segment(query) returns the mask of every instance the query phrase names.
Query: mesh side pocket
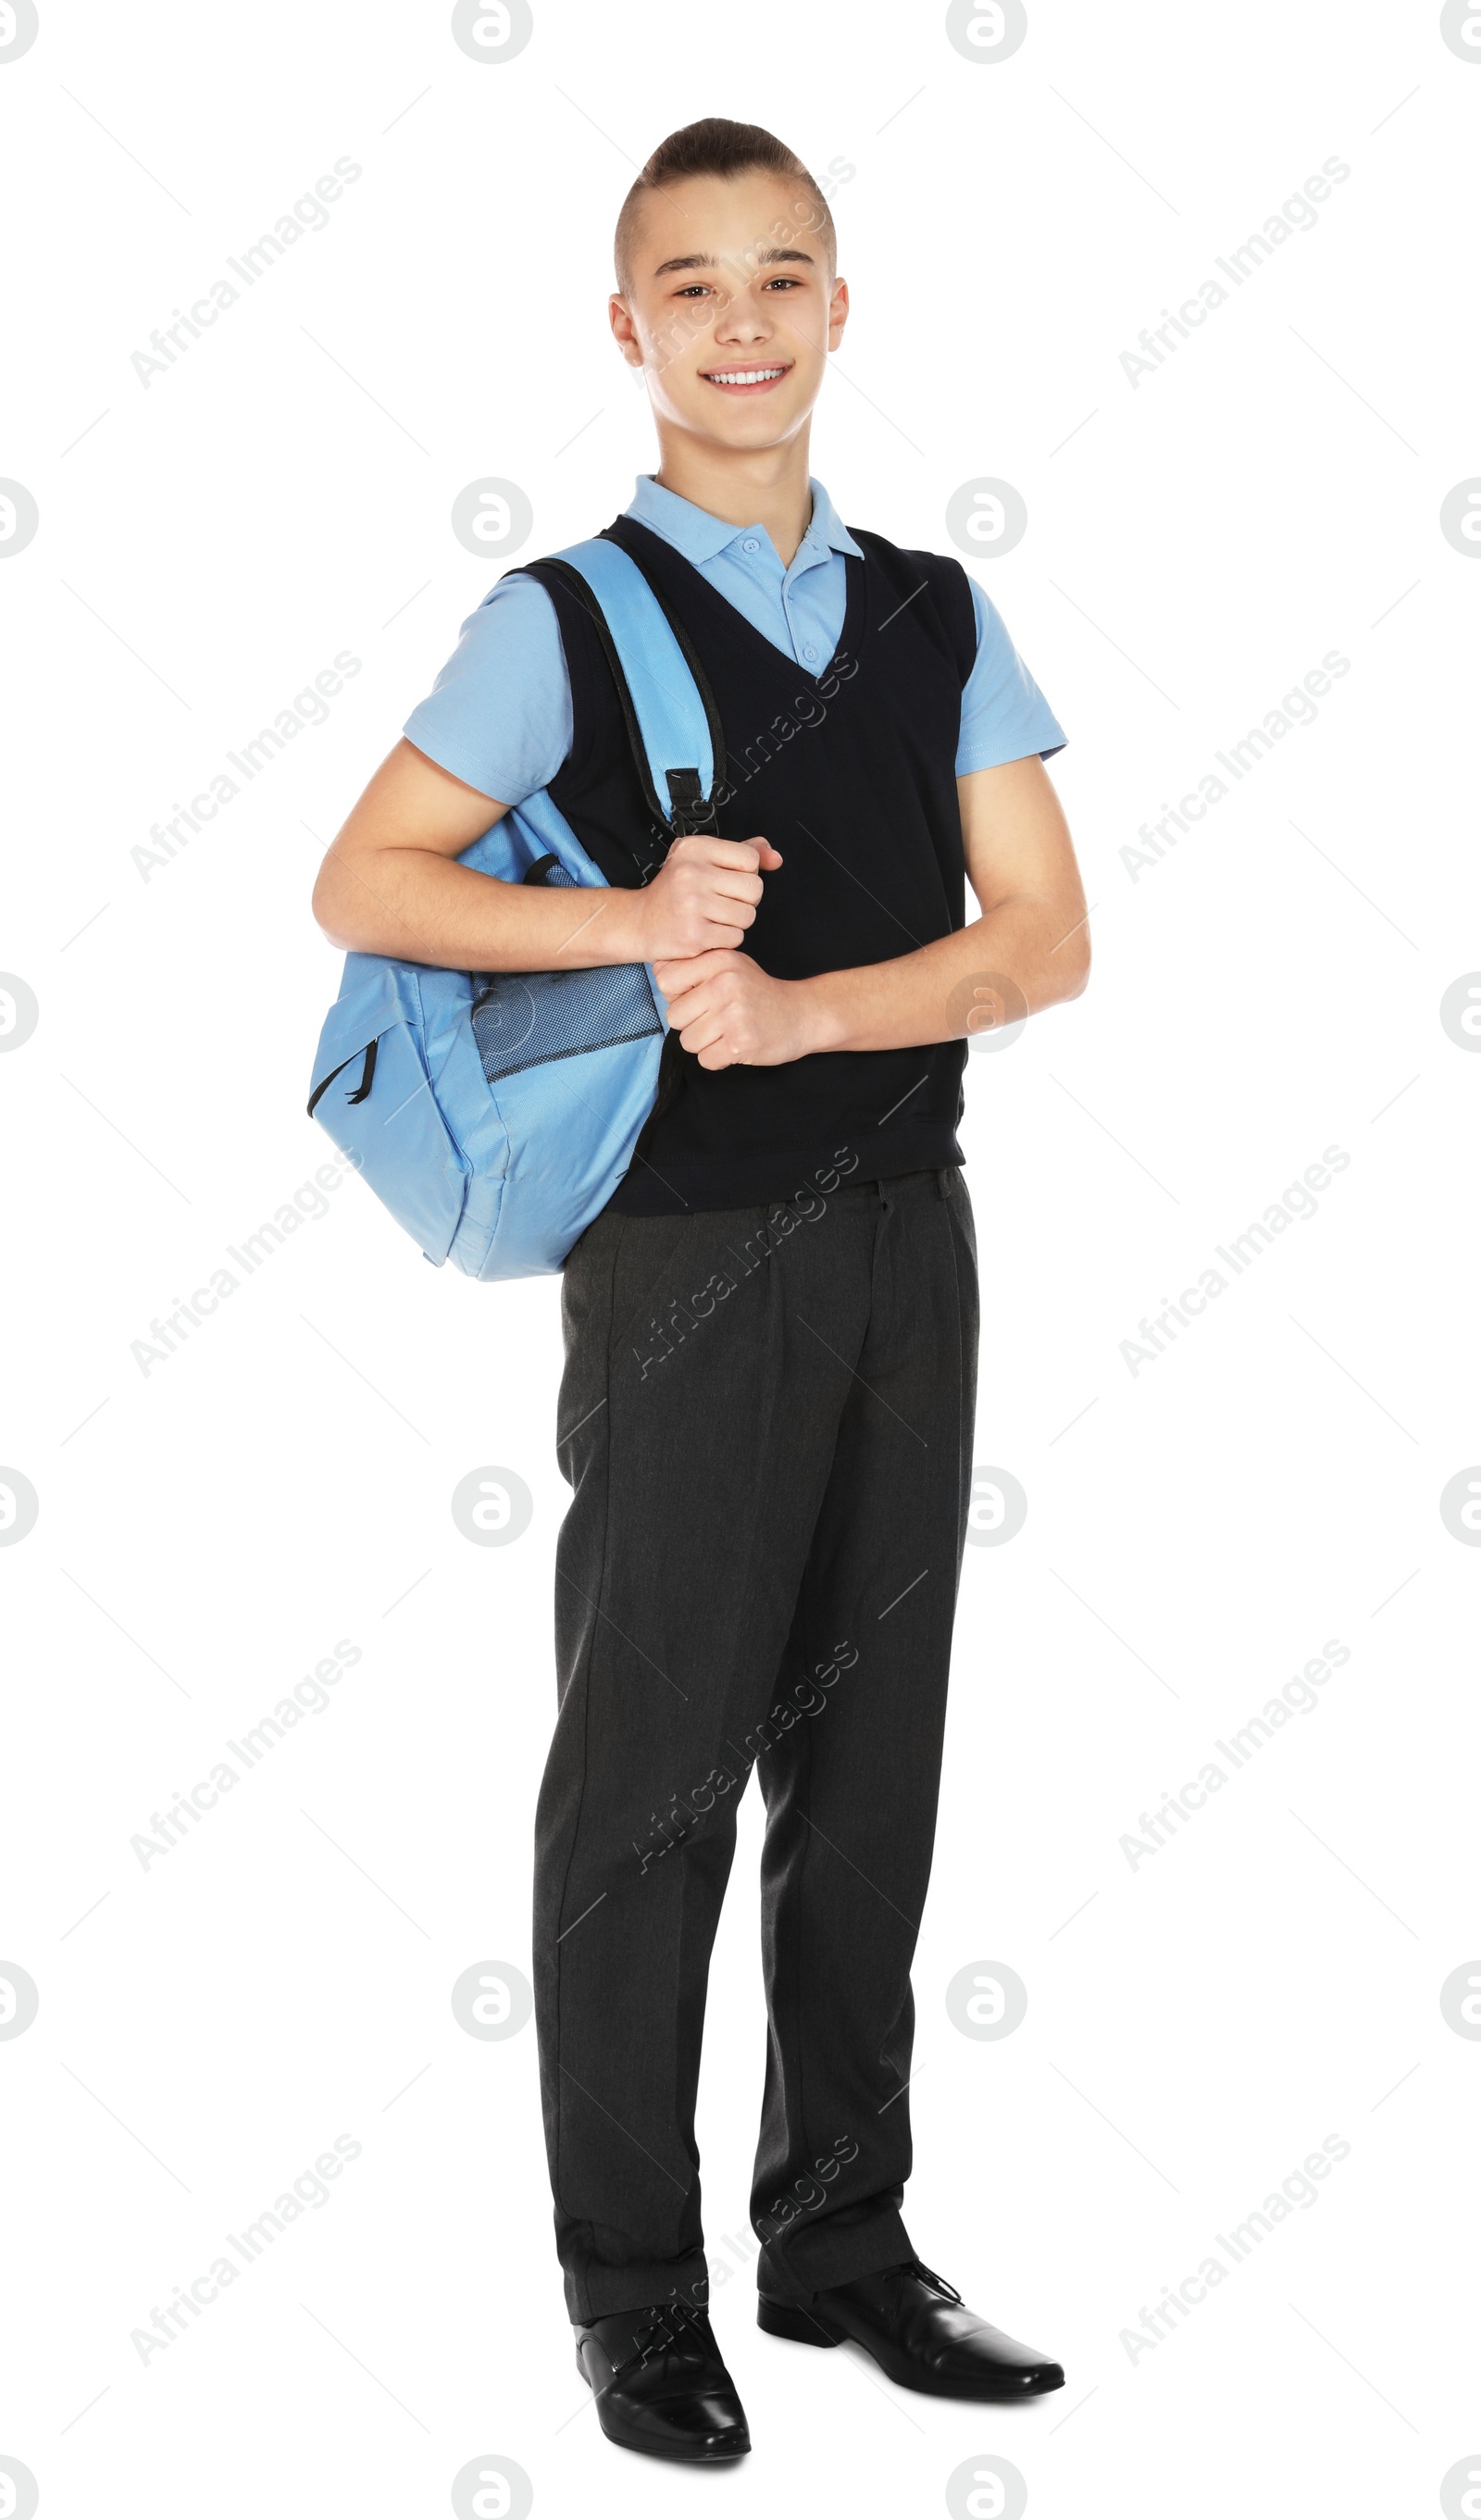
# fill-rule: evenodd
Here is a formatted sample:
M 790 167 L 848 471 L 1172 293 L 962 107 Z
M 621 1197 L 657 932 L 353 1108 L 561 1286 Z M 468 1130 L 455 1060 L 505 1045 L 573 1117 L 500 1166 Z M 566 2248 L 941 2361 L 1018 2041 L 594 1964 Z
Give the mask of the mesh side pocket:
M 567 972 L 504 973 L 494 976 L 471 1008 L 472 1032 L 489 1084 L 528 1067 L 658 1033 L 662 1028 L 643 966 L 596 967 Z

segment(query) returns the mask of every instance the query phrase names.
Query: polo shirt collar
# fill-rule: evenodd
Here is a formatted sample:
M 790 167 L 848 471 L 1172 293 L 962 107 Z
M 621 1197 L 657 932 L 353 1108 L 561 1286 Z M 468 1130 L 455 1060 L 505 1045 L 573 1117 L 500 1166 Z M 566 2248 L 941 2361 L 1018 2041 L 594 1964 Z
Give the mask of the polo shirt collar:
M 703 565 L 749 532 L 765 532 L 761 525 L 733 525 L 659 484 L 652 475 L 639 475 L 627 515 L 656 532 L 695 565 Z M 794 571 L 825 560 L 830 550 L 862 559 L 861 549 L 841 522 L 823 483 L 811 477 L 812 516 L 790 568 Z

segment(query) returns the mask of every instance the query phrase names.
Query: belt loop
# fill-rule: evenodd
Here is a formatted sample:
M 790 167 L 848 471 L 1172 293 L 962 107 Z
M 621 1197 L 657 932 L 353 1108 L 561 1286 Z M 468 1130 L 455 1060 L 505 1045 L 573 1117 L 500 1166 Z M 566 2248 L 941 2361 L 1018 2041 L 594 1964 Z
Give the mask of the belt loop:
M 950 1168 L 939 1168 L 936 1175 L 936 1185 L 939 1197 L 944 1201 L 949 1201 L 951 1194 Z

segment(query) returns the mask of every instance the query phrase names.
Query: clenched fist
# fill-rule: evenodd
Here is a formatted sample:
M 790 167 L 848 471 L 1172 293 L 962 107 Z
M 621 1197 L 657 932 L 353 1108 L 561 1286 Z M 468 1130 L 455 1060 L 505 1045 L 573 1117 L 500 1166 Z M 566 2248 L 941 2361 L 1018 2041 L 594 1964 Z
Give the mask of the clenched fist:
M 622 899 L 620 907 L 636 923 L 639 950 L 633 957 L 651 964 L 693 958 L 711 951 L 738 948 L 753 922 L 763 892 L 762 870 L 771 873 L 783 864 L 781 856 L 764 837 L 736 843 L 706 834 L 684 836 L 672 843 L 660 871 L 645 888 Z
M 818 1046 L 809 1008 L 807 982 L 780 980 L 766 973 L 752 958 L 736 950 L 711 950 L 691 958 L 654 962 L 655 977 L 667 1003 L 669 1018 L 685 1049 L 696 1054 L 701 1068 L 720 1069 L 733 1064 L 767 1066 L 796 1059 Z

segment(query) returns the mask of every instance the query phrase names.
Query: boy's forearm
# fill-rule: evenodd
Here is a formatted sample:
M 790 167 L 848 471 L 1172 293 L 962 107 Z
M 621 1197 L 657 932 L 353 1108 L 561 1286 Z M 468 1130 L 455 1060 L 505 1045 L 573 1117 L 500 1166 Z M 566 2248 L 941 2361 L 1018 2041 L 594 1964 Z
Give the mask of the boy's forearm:
M 989 1029 L 1081 993 L 1090 968 L 1083 915 L 1066 932 L 1069 910 L 1035 895 L 1005 902 L 954 934 L 889 962 L 826 973 L 792 984 L 802 995 L 810 1051 L 873 1051 L 929 1045 Z
M 352 855 L 329 852 L 315 896 L 315 914 L 334 942 L 351 950 L 383 955 L 451 969 L 530 971 L 622 964 L 646 959 L 638 894 L 619 887 L 552 887 L 507 882 L 424 849 L 391 847 Z

